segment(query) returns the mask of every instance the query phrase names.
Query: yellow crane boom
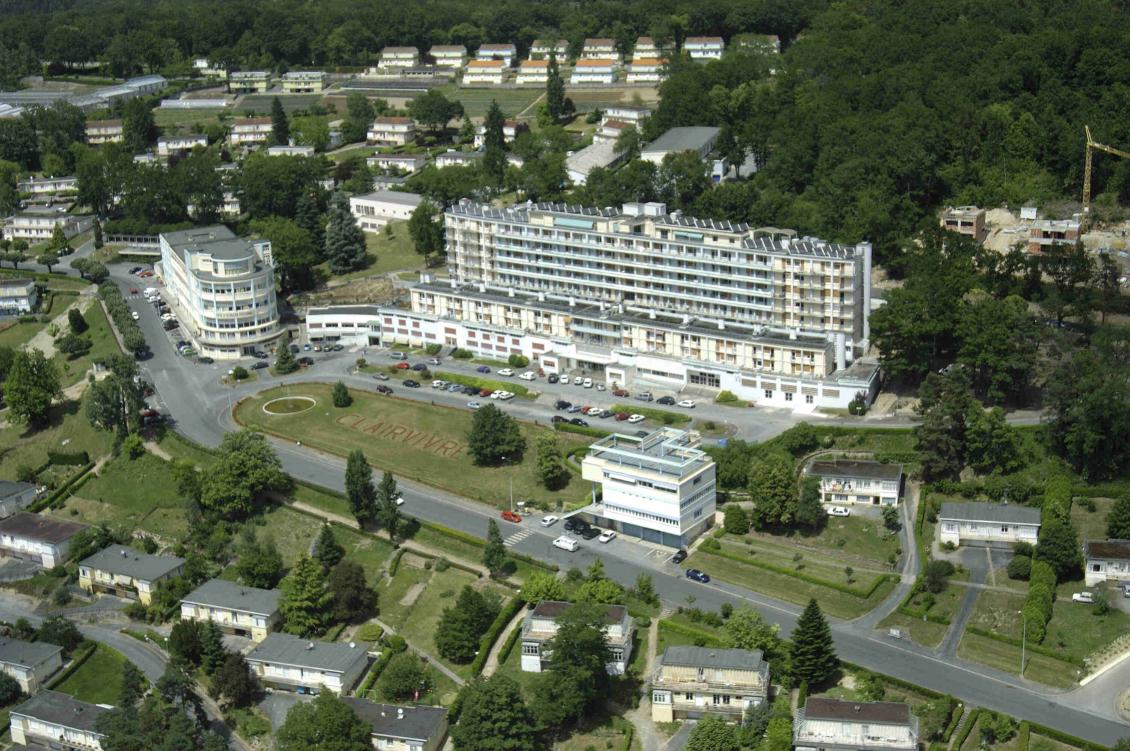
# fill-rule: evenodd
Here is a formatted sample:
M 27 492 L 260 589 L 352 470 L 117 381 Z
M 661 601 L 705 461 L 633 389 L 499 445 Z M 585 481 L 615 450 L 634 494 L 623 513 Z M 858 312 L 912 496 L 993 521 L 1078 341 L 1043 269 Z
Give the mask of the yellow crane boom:
M 1125 159 L 1130 159 L 1130 153 L 1095 141 L 1088 126 L 1085 125 L 1086 146 L 1085 155 L 1085 172 L 1083 180 L 1082 223 L 1085 229 L 1089 219 L 1091 191 L 1093 150 L 1098 150 Z

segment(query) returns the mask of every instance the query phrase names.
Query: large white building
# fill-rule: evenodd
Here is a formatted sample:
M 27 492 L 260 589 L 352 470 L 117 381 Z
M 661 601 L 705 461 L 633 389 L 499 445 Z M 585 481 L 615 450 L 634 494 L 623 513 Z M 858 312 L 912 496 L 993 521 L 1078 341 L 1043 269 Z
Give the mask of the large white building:
M 580 59 L 618 59 L 619 56 L 615 44 L 614 40 L 607 38 L 586 38 L 583 43 Z
M 537 85 L 546 86 L 548 78 L 549 64 L 547 60 L 540 60 L 531 59 L 520 62 L 516 83 L 520 85 Z
M 371 233 L 378 232 L 391 221 L 407 221 L 423 200 L 422 196 L 413 193 L 383 190 L 360 196 L 350 197 L 350 210 L 362 230 Z
M 265 240 L 250 241 L 239 238 L 223 225 L 160 234 L 161 261 L 157 271 L 165 282 L 168 299 L 178 309 L 181 326 L 194 340 L 198 353 L 219 358 L 239 358 L 261 349 L 280 335 L 273 260 L 270 242 Z
M 375 305 L 343 305 L 337 306 L 310 308 L 306 311 L 305 325 L 308 340 L 316 343 L 325 342 L 350 347 L 378 346 L 381 342 L 381 327 L 382 309 Z
M 530 48 L 530 59 L 537 60 L 549 58 L 551 54 L 555 57 L 558 63 L 564 63 L 568 55 L 568 44 L 567 40 L 562 39 L 555 41 L 544 39 L 535 39 Z
M 466 67 L 463 78 L 463 84 L 481 84 L 498 85 L 503 83 L 505 68 L 503 61 L 490 59 L 477 59 L 469 62 Z
M 501 61 L 506 68 L 512 67 L 514 60 L 517 56 L 516 46 L 511 43 L 490 43 L 481 45 L 476 52 L 476 59 L 482 61 Z
M 627 65 L 627 83 L 658 83 L 663 80 L 667 61 L 657 58 L 636 57 Z
M 983 502 L 944 502 L 938 514 L 939 542 L 960 545 L 974 542 L 988 545 L 997 544 L 1011 545 L 1017 542 L 1025 542 L 1033 545 L 1037 544 L 1041 518 L 1040 510 L 1016 504 L 1006 504 Z
M 229 76 L 229 88 L 232 93 L 264 93 L 269 90 L 271 83 L 271 74 L 267 71 L 232 71 Z
M 415 47 L 400 47 L 390 46 L 382 49 L 378 68 L 385 72 L 398 71 L 419 65 L 419 50 Z
M 429 49 L 429 54 L 434 61 L 435 66 L 457 70 L 462 69 L 465 64 L 467 56 L 467 51 L 465 46 L 461 45 L 434 45 Z
M 289 71 L 282 76 L 282 85 L 284 93 L 314 93 L 322 91 L 325 87 L 326 74 L 322 71 Z
M 643 147 L 641 151 L 641 159 L 661 165 L 665 156 L 689 151 L 704 159 L 712 152 L 720 132 L 720 128 L 707 126 L 687 126 L 669 129 L 654 141 Z
M 593 483 L 594 502 L 578 512 L 600 526 L 611 528 L 623 534 L 675 548 L 685 547 L 712 523 L 716 506 L 715 463 L 706 453 L 698 448 L 699 438 L 697 433 L 666 427 L 641 438 L 617 434 L 610 435 L 593 443 L 582 462 L 582 477 Z M 597 485 L 601 492 L 597 501 Z
M 78 216 L 66 213 L 61 208 L 32 206 L 27 210 L 11 216 L 3 227 L 3 238 L 10 240 L 26 240 L 32 244 L 52 239 L 56 226 L 61 227 L 65 237 L 69 239 L 90 229 L 93 225 L 93 216 Z
M 415 125 L 412 118 L 396 116 L 383 116 L 376 118 L 369 128 L 367 134 L 367 141 L 372 144 L 379 145 L 389 145 L 398 146 L 413 143 L 415 139 Z

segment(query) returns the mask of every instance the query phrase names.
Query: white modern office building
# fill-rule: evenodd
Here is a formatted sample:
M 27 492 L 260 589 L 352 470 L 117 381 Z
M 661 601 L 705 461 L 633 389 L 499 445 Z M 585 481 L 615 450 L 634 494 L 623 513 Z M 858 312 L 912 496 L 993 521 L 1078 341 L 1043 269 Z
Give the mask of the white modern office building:
M 715 463 L 705 452 L 699 449 L 699 434 L 665 426 L 643 437 L 614 434 L 594 442 L 582 462 L 582 478 L 593 483 L 593 503 L 576 512 L 598 526 L 613 529 L 623 534 L 675 548 L 685 547 L 712 524 L 716 505 Z
M 350 211 L 363 231 L 372 233 L 380 230 L 391 221 L 407 221 L 423 200 L 422 196 L 413 193 L 383 190 L 360 196 L 350 197 Z
M 339 305 L 341 306 L 315 307 L 307 309 L 305 320 L 307 338 L 310 342 L 319 343 L 340 344 L 346 347 L 357 347 L 378 346 L 381 342 L 381 328 L 382 309 L 375 305 Z
M 160 234 L 161 260 L 157 270 L 164 282 L 169 301 L 176 309 L 181 326 L 193 340 L 199 353 L 218 358 L 235 359 L 264 348 L 281 333 L 275 289 L 274 267 L 270 242 L 265 240 L 250 241 L 238 237 L 223 225 Z

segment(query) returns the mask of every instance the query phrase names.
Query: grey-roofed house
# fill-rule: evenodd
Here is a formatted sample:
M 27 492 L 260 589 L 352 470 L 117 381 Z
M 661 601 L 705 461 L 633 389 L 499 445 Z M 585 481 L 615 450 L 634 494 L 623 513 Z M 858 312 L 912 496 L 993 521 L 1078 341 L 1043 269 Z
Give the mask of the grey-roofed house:
M 447 710 L 441 707 L 421 706 L 401 706 L 377 703 L 354 697 L 344 697 L 343 701 L 347 703 L 361 720 L 370 725 L 373 746 L 382 751 L 435 751 L 442 745 L 447 733 L 448 725 Z
M 525 672 L 542 672 L 545 662 L 552 658 L 547 646 L 557 633 L 559 619 L 575 605 L 560 601 L 541 601 L 529 612 L 522 625 L 521 638 L 521 669 Z M 623 675 L 630 660 L 633 643 L 633 620 L 624 605 L 606 605 L 604 632 L 612 659 L 606 666 L 606 671 L 612 675 Z
M 255 588 L 220 579 L 211 579 L 181 599 L 181 619 L 205 622 L 211 621 L 227 632 L 250 637 L 255 641 L 262 641 L 279 619 L 279 590 Z
M 67 694 L 50 690 L 42 690 L 10 711 L 10 729 L 13 742 L 37 748 L 95 751 L 101 751 L 101 740 L 107 736 L 96 730 L 97 718 L 109 711 L 110 707 L 80 701 Z
M 1010 545 L 1017 542 L 1036 544 L 1040 525 L 1040 510 L 1015 504 L 1004 504 L 984 502 L 950 502 L 943 504 L 938 515 L 939 538 L 942 544 L 951 543 L 958 545 L 971 542 Z
M 1093 586 L 1107 581 L 1130 582 L 1130 540 L 1114 539 L 1104 540 L 1084 540 L 1083 547 L 1085 566 L 1085 586 Z
M 651 680 L 652 702 L 652 721 L 669 722 L 679 719 L 697 719 L 709 714 L 721 716 L 725 719 L 740 721 L 745 711 L 767 700 L 770 683 L 770 670 L 760 650 L 731 649 L 689 646 L 670 646 L 664 652 Z
M 796 751 L 868 751 L 875 749 L 898 751 L 916 751 L 919 742 L 918 721 L 906 703 L 848 701 L 825 698 L 808 698 L 804 708 L 799 711 L 794 721 L 793 744 Z
M 22 691 L 27 694 L 34 694 L 43 686 L 47 679 L 62 667 L 62 647 L 45 642 L 32 642 L 9 638 L 0 638 L 0 670 L 10 676 L 18 682 Z
M 307 694 L 316 694 L 323 690 L 331 690 L 339 694 L 349 691 L 367 667 L 368 657 L 366 650 L 353 643 L 333 643 L 309 640 L 283 633 L 271 633 L 245 656 L 251 670 L 265 686 Z
M 825 504 L 859 504 L 889 506 L 898 506 L 903 473 L 901 464 L 888 464 L 870 461 L 844 460 L 819 460 L 811 463 L 807 471 L 809 475 L 818 478 L 820 482 L 821 501 Z
M 62 564 L 69 558 L 71 540 L 80 531 L 85 529 L 86 525 L 57 518 L 20 511 L 0 521 L 0 556 L 9 557 L 41 564 L 48 569 Z
M 6 518 L 25 508 L 45 494 L 46 490 L 43 486 L 25 482 L 4 480 L 0 480 L 0 518 Z
M 641 152 L 641 159 L 660 165 L 666 155 L 688 151 L 693 152 L 704 159 L 713 151 L 720 129 L 716 127 L 702 126 L 688 126 L 669 129 L 657 139 L 644 147 Z
M 126 546 L 113 544 L 79 562 L 79 585 L 92 593 L 103 592 L 138 600 L 147 605 L 151 603 L 153 594 L 160 583 L 183 573 L 185 558 L 148 554 Z

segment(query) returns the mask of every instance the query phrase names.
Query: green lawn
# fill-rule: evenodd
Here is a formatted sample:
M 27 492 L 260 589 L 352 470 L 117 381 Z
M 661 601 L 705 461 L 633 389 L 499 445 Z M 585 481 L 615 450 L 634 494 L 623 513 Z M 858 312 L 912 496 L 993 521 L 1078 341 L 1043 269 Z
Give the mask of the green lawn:
M 1107 539 L 1107 516 L 1114 502 L 1112 498 L 1094 498 L 1095 511 L 1089 511 L 1086 507 L 1086 499 L 1079 499 L 1072 504 L 1071 513 L 1071 518 L 1078 534 L 1078 540 L 1097 539 Z
M 126 660 L 121 654 L 106 645 L 98 644 L 95 651 L 81 666 L 54 689 L 71 695 L 77 699 L 91 703 L 116 704 L 121 690 L 122 670 Z
M 270 432 L 343 457 L 355 448 L 363 449 L 371 465 L 501 507 L 508 504 L 509 482 L 513 481 L 514 498 L 536 501 L 548 507 L 579 501 L 586 497 L 587 489 L 576 479 L 560 491 L 548 491 L 537 482 L 533 445 L 536 434 L 547 429 L 522 423 L 527 449 L 523 463 L 499 468 L 476 466 L 465 446 L 473 414 L 465 410 L 441 407 L 353 389 L 353 406 L 342 409 L 331 407 L 330 386 L 321 384 L 297 384 L 265 391 L 240 403 L 235 417 L 245 426 Z M 317 399 L 317 405 L 311 411 L 287 415 L 271 415 L 261 409 L 267 401 L 285 396 L 305 395 Z M 563 453 L 589 442 L 579 436 L 557 436 Z
M 545 92 L 542 88 L 519 89 L 467 88 L 451 85 L 441 89 L 447 97 L 461 102 L 467 115 L 473 118 L 481 118 L 485 116 L 492 101 L 496 101 L 505 116 L 512 117 L 520 113 Z
M 791 530 L 782 533 L 752 532 L 750 536 L 754 541 L 754 547 L 788 548 L 802 553 L 813 553 L 833 561 L 842 561 L 842 565 L 862 566 L 884 570 L 891 570 L 889 560 L 891 555 L 896 555 L 900 549 L 899 535 L 886 529 L 880 519 L 859 515 L 845 517 L 827 517 L 825 523 L 818 532 Z
M 13 320 L 11 324 L 0 330 L 0 346 L 14 348 L 21 348 L 37 334 L 45 328 L 47 324 L 36 321 L 32 322 L 22 323 Z
M 111 354 L 121 353 L 106 316 L 99 304 L 95 303 L 87 307 L 84 317 L 90 327 L 81 335 L 91 341 L 92 347 L 86 355 L 74 359 L 70 359 L 58 352 L 54 358 L 62 375 L 62 383 L 64 388 L 78 382 L 84 378 L 96 359 L 102 359 Z
M 577 111 L 581 113 L 588 112 L 597 109 L 602 109 L 614 104 L 635 104 L 637 95 L 644 106 L 653 106 L 657 99 L 656 89 L 634 88 L 609 89 L 573 88 L 567 87 L 567 94 L 573 101 Z
M 367 267 L 358 271 L 340 275 L 330 275 L 327 264 L 317 267 L 334 281 L 345 281 L 397 272 L 424 270 L 425 266 L 423 257 L 415 252 L 415 248 L 407 228 L 407 221 L 391 223 L 392 235 L 387 235 L 384 230 L 378 233 L 365 233 L 366 246 L 370 261 Z
M 82 411 L 80 403 L 72 401 L 53 406 L 50 413 L 51 417 L 48 426 L 39 430 L 29 432 L 24 425 L 10 425 L 0 430 L 0 477 L 15 477 L 18 466 L 25 465 L 36 468 L 45 464 L 48 450 L 87 451 L 92 460 L 109 452 L 113 442 L 111 434 L 93 428 Z
M 76 516 L 90 523 L 106 522 L 121 525 L 131 529 L 139 528 L 165 538 L 180 539 L 188 530 L 183 511 L 183 503 L 176 491 L 167 461 L 147 453 L 136 459 L 121 454 L 104 465 L 98 475 L 86 481 L 73 498 L 69 499 L 65 507 L 51 512 L 64 517 Z
M 962 638 L 958 648 L 958 657 L 982 663 L 1013 674 L 1018 674 L 1021 655 L 1021 647 L 991 639 L 966 631 Z M 1055 687 L 1071 687 L 1075 685 L 1078 670 L 1075 666 L 1057 659 L 1027 651 L 1025 677 Z
M 939 645 L 947 632 L 948 626 L 913 617 L 898 611 L 896 611 L 879 623 L 880 629 L 897 628 L 902 630 L 904 638 L 908 636 L 912 641 L 932 649 Z
M 234 111 L 239 116 L 248 111 L 254 111 L 262 116 L 270 115 L 273 100 L 277 95 L 284 109 L 289 114 L 297 110 L 307 109 L 311 106 L 322 101 L 323 95 L 318 93 L 308 94 L 294 94 L 278 95 L 271 93 L 267 94 L 252 94 L 243 96 Z
M 200 449 L 197 445 L 184 438 L 174 430 L 166 429 L 161 434 L 158 440 L 160 447 L 171 456 L 177 459 L 182 459 L 193 463 L 199 468 L 205 468 L 211 466 L 217 459 L 216 455 Z
M 169 109 L 157 108 L 153 110 L 154 121 L 157 126 L 167 133 L 178 130 L 187 132 L 193 130 L 196 125 L 203 128 L 208 125 L 220 122 L 221 116 L 228 111 L 222 108 L 196 109 Z

